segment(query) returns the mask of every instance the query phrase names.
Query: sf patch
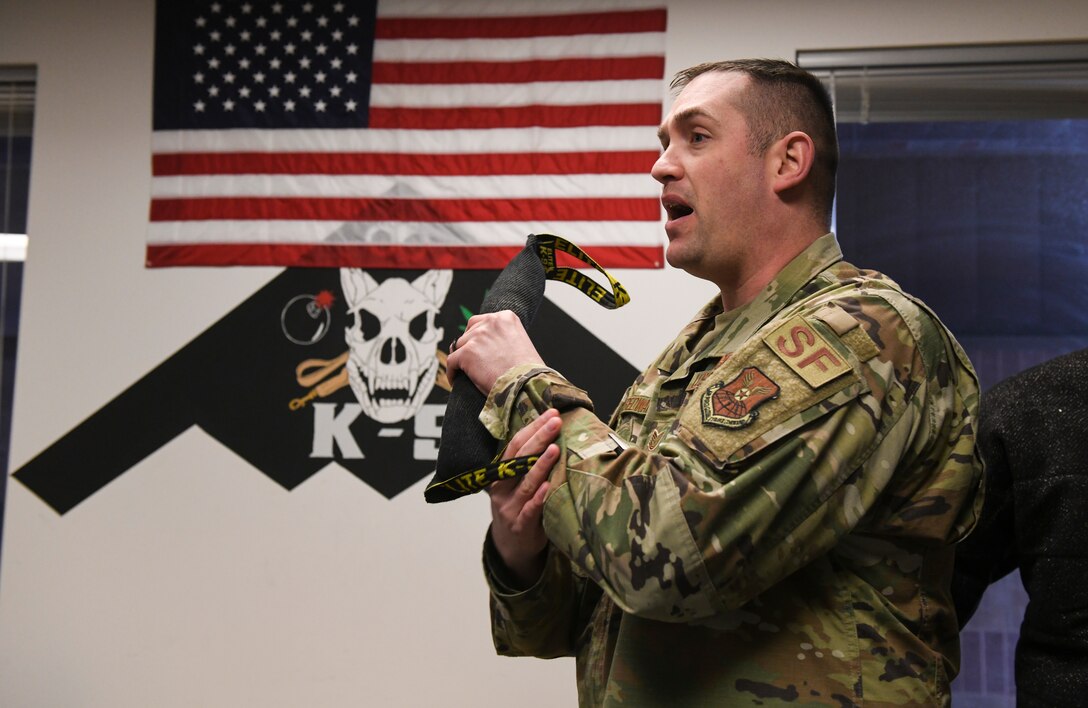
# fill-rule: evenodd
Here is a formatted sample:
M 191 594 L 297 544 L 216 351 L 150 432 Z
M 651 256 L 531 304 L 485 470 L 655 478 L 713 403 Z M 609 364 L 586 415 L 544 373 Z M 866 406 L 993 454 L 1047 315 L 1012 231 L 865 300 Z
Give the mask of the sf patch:
M 743 369 L 731 382 L 718 382 L 710 386 L 702 398 L 702 419 L 705 424 L 716 425 L 728 428 L 742 428 L 752 423 L 758 416 L 757 408 L 764 403 L 778 397 L 780 387 L 754 366 Z
M 844 360 L 824 337 L 818 332 L 802 316 L 795 316 L 763 339 L 764 343 L 787 365 L 813 388 L 817 388 L 843 374 L 852 370 L 850 363 Z

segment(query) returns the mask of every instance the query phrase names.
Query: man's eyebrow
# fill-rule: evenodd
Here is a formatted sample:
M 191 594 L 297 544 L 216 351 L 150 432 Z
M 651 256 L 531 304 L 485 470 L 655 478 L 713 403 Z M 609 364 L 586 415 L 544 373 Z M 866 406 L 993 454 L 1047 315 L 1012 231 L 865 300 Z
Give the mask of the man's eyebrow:
M 665 123 L 658 128 L 657 135 L 660 141 L 664 144 L 668 142 L 667 127 L 669 121 L 675 124 L 680 124 L 688 122 L 698 118 L 706 119 L 716 125 L 720 125 L 720 121 L 707 111 L 699 106 L 693 106 L 682 110 L 674 115 Z

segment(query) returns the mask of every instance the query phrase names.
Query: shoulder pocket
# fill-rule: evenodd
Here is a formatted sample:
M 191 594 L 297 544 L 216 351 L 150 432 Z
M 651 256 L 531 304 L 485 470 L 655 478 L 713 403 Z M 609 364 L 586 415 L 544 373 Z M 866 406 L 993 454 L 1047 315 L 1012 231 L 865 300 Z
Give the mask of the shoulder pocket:
M 861 374 L 858 357 L 825 322 L 797 315 L 780 323 L 746 345 L 702 382 L 679 417 L 674 435 L 714 468 L 722 469 L 738 465 L 771 444 L 798 430 L 867 392 L 869 388 Z

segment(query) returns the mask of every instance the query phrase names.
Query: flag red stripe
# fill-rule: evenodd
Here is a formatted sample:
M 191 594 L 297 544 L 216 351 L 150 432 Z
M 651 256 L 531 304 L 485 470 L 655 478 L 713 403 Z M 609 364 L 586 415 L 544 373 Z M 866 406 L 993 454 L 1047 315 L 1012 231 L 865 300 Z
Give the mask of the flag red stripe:
M 454 269 L 502 269 L 521 251 L 522 246 L 419 246 L 320 244 L 311 245 L 289 244 L 178 244 L 178 245 L 148 245 L 146 265 L 152 267 L 197 265 L 216 266 L 247 265 L 285 265 L 308 267 L 349 267 L 415 269 L 447 268 Z M 662 268 L 661 246 L 597 246 L 583 249 L 604 268 Z
M 566 174 L 647 174 L 658 156 L 658 151 L 618 151 L 612 152 L 561 153 L 420 154 L 292 152 L 288 153 L 174 153 L 153 155 L 152 166 L 154 176 L 244 174 L 420 175 L 424 176 Z
M 661 117 L 661 104 L 604 104 L 567 106 L 537 105 L 504 108 L 480 107 L 438 108 L 370 108 L 370 128 L 387 129 L 413 129 L 436 130 L 542 127 L 551 128 L 597 126 L 633 126 L 638 125 L 657 126 Z
M 375 62 L 372 67 L 372 84 L 474 84 L 648 79 L 660 80 L 664 73 L 664 56 L 642 56 L 632 57 L 570 59 L 505 62 L 474 61 L 470 62 Z
M 663 8 L 643 10 L 540 16 L 486 17 L 438 17 L 416 18 L 378 17 L 375 27 L 375 39 L 487 39 L 634 33 L 643 32 L 664 32 L 666 28 L 666 12 Z
M 415 221 L 425 222 L 564 221 L 657 221 L 660 217 L 660 204 L 655 198 L 535 198 L 513 199 L 407 199 L 385 198 L 305 198 L 270 197 L 266 198 L 164 198 L 151 200 L 150 221 L 253 220 Z

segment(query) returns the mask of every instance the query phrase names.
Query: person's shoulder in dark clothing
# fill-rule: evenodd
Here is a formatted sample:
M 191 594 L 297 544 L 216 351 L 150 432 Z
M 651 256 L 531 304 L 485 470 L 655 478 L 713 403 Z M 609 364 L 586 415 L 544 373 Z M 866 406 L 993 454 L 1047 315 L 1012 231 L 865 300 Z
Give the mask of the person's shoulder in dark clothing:
M 1018 567 L 1029 598 L 1017 649 L 1016 678 L 1022 706 L 1088 694 L 1088 348 L 1049 361 L 1002 381 L 981 396 L 978 444 L 986 468 L 984 505 L 978 526 L 958 548 L 952 590 L 961 629 L 977 608 L 986 587 Z

